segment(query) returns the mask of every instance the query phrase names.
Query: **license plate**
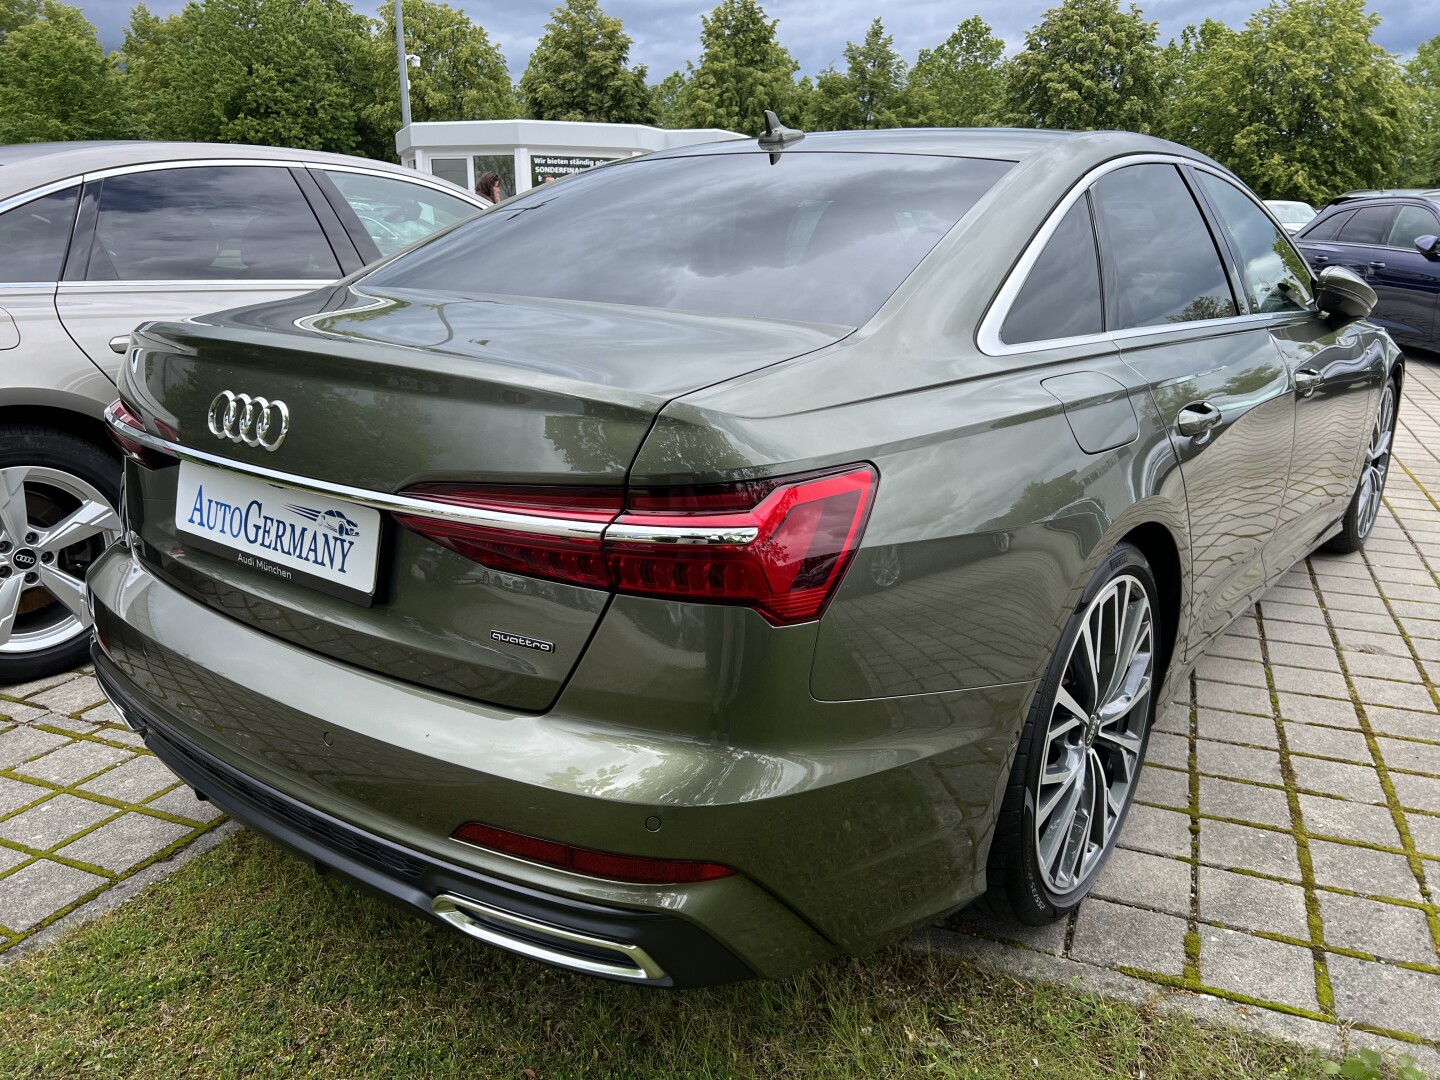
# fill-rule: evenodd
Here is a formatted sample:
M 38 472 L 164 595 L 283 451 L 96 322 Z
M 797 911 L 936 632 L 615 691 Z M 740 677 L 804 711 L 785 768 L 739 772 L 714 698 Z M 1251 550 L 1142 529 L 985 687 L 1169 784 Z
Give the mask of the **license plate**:
M 382 517 L 377 510 L 232 472 L 182 461 L 179 466 L 175 516 L 176 529 L 204 550 L 231 558 L 237 563 L 324 592 L 368 604 L 375 590 Z

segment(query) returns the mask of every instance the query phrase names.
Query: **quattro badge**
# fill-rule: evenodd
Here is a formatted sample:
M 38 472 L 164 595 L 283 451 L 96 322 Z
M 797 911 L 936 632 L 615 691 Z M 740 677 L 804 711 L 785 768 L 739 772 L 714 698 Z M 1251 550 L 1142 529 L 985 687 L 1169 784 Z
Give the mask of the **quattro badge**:
M 554 651 L 555 647 L 553 642 L 493 629 L 489 634 L 494 641 L 549 653 Z

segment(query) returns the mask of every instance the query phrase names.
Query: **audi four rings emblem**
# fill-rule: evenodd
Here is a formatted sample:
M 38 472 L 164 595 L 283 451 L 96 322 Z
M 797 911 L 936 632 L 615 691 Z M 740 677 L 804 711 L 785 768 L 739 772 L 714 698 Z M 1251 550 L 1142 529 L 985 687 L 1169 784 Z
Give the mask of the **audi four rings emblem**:
M 289 412 L 285 402 L 223 390 L 210 403 L 207 420 L 210 432 L 218 438 L 227 438 L 234 442 L 263 448 L 268 451 L 275 451 L 285 439 L 289 425 Z

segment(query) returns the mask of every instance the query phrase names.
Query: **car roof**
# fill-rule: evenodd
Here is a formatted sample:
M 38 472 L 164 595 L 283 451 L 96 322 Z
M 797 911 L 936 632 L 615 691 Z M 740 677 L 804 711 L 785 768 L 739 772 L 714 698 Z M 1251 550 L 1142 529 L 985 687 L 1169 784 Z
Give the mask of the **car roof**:
M 1440 189 L 1425 188 L 1413 189 L 1382 189 L 1350 191 L 1332 198 L 1322 209 L 1329 210 L 1338 206 L 1361 203 L 1380 204 L 1384 205 L 1399 200 L 1419 200 L 1440 205 Z
M 94 141 L 15 144 L 0 147 L 0 200 L 90 172 L 132 165 L 228 159 L 276 160 L 318 164 L 361 166 L 412 178 L 436 179 L 415 170 L 376 160 L 309 150 L 238 144 L 146 141 Z M 462 198 L 470 194 L 462 189 L 455 188 Z
M 1336 202 L 1353 199 L 1387 197 L 1418 197 L 1430 199 L 1440 197 L 1440 189 L 1430 188 L 1394 188 L 1392 189 L 1361 189 L 1346 192 L 1333 198 L 1330 202 Z
M 1083 132 L 1016 128 L 906 128 L 885 130 L 807 133 L 803 140 L 786 144 L 781 152 L 861 152 L 974 157 L 1017 162 L 1036 155 L 1093 158 L 1096 164 L 1124 154 L 1147 153 L 1177 154 L 1220 167 L 1209 158 L 1182 145 L 1146 135 L 1120 131 Z M 649 159 L 752 152 L 770 149 L 752 138 L 690 145 L 645 156 Z

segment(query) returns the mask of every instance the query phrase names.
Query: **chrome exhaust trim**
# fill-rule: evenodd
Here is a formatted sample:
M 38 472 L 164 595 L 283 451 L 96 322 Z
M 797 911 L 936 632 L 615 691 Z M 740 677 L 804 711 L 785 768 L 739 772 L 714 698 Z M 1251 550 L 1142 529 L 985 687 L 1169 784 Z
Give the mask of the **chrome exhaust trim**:
M 431 901 L 431 912 L 463 933 L 496 947 L 574 971 L 637 982 L 650 982 L 666 979 L 666 973 L 639 945 L 599 938 L 538 921 L 446 892 Z M 608 952 L 616 957 L 614 963 L 565 950 L 567 945 Z M 515 935 L 514 931 L 555 941 L 553 948 Z

